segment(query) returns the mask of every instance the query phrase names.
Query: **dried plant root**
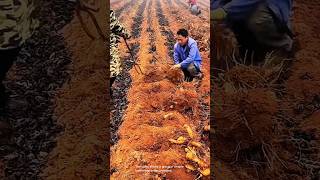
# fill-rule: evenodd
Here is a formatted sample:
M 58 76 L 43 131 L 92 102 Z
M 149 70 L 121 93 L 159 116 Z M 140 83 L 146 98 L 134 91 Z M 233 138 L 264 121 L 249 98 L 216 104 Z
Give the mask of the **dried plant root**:
M 188 147 L 189 148 L 185 148 L 186 153 L 187 151 L 186 157 L 187 159 L 197 163 L 200 167 L 207 167 L 207 164 L 199 158 L 198 157 L 196 154 L 196 153 L 192 148 Z
M 200 167 L 208 167 L 208 166 L 203 160 L 199 159 L 198 162 L 197 162 Z
M 194 137 L 194 134 L 190 126 L 186 124 L 183 126 L 187 129 L 186 130 L 188 133 L 191 139 L 195 138 Z
M 185 168 L 191 171 L 193 171 L 197 170 L 195 167 L 189 164 L 188 164 L 184 166 L 187 167 Z
M 165 115 L 164 114 L 164 119 L 168 119 L 173 117 L 173 113 L 169 113 Z
M 196 147 L 200 147 L 198 148 L 202 147 L 202 144 L 200 142 L 192 141 L 191 140 L 190 144 Z
M 210 168 L 207 168 L 203 170 L 199 170 L 201 174 L 205 176 L 209 176 L 210 174 Z
M 186 152 L 191 152 L 196 155 L 196 151 L 194 150 L 195 149 L 189 146 L 186 148 L 185 149 Z
M 177 140 L 171 139 L 168 140 L 172 143 L 178 144 L 182 144 L 186 142 L 186 138 L 182 136 L 180 136 Z

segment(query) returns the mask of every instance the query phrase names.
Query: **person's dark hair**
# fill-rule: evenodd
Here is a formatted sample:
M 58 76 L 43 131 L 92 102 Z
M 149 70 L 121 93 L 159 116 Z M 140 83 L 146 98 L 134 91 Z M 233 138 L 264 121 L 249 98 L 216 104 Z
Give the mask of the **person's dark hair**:
M 187 37 L 188 35 L 188 31 L 185 29 L 180 29 L 177 31 L 177 35 L 182 35 L 180 36 Z

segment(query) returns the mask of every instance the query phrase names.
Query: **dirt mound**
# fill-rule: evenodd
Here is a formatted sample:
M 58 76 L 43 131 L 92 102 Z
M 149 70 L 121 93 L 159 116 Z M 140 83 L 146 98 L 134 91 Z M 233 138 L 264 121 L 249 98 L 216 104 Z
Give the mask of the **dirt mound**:
M 172 83 L 177 84 L 183 82 L 184 78 L 184 76 L 180 69 L 167 69 L 166 76 L 166 78 L 170 80 Z
M 146 67 L 146 71 L 144 73 L 145 76 L 141 77 L 142 79 L 141 81 L 146 83 L 150 83 L 160 81 L 166 79 L 170 80 L 172 83 L 177 84 L 182 82 L 183 80 L 183 75 L 180 69 L 171 69 L 171 66 L 167 64 L 151 64 Z
M 319 143 L 318 112 L 320 107 L 319 94 L 319 79 L 320 75 L 317 71 L 319 64 L 319 54 L 316 47 L 320 44 L 316 22 L 320 15 L 314 6 L 320 6 L 318 2 L 295 1 L 294 10 L 294 19 L 295 41 L 300 46 L 294 58 L 288 65 L 271 68 L 264 65 L 257 67 L 251 66 L 243 67 L 244 61 L 232 58 L 233 54 L 222 44 L 224 36 L 217 35 L 216 57 L 220 62 L 216 62 L 218 72 L 214 73 L 213 82 L 215 98 L 213 102 L 214 108 L 214 115 L 213 120 L 216 127 L 213 142 L 216 156 L 215 169 L 216 177 L 229 177 L 233 179 L 319 179 Z M 307 19 L 303 18 L 307 10 L 312 16 Z M 230 63 L 226 63 L 229 57 Z
M 280 71 L 279 71 L 281 67 L 267 68 L 252 66 L 239 65 L 232 68 L 228 71 L 225 74 L 224 79 L 228 82 L 232 82 L 233 85 L 237 88 L 261 88 L 266 87 L 273 84 L 274 83 L 278 80 Z
M 135 89 L 133 90 L 135 91 L 130 91 L 128 94 L 128 96 L 132 97 L 136 97 L 139 96 L 139 93 L 148 93 L 146 94 L 155 93 L 170 91 L 173 91 L 176 86 L 168 80 L 161 80 L 159 81 L 154 82 L 150 83 L 147 83 L 141 82 L 140 86 Z M 137 98 L 132 98 L 135 99 Z
M 232 150 L 238 150 L 251 148 L 261 144 L 270 142 L 274 133 L 273 131 L 274 121 L 273 119 L 278 107 L 275 95 L 274 93 L 267 89 L 254 89 L 243 92 L 239 92 L 232 95 L 226 95 L 220 107 L 225 107 L 223 108 L 215 107 L 214 112 L 216 121 L 215 123 L 217 127 L 215 136 L 223 143 L 216 142 L 217 145 L 218 157 L 223 156 L 227 157 L 227 160 L 231 160 L 230 148 L 235 148 Z M 228 140 L 228 144 L 224 145 L 223 144 L 226 140 Z
M 189 90 L 182 88 L 180 88 L 175 91 L 175 95 L 171 100 L 167 102 L 170 107 L 170 108 L 175 109 L 185 114 L 191 113 L 190 115 L 196 116 L 194 115 L 198 114 L 195 112 L 197 108 L 199 102 L 198 99 L 198 95 L 196 91 L 194 90 Z
M 156 66 L 149 66 L 147 69 L 146 73 L 145 71 L 145 76 L 143 77 L 143 81 L 147 83 L 150 83 L 159 81 L 164 79 L 166 75 L 165 75 L 163 71 L 162 71 Z

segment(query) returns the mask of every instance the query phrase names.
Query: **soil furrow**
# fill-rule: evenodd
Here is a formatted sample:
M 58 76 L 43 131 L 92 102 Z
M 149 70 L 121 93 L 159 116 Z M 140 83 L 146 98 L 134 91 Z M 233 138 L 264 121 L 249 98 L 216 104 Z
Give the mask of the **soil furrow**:
M 7 83 L 8 89 L 11 95 L 7 110 L 7 116 L 14 129 L 12 141 L 6 145 L 1 147 L 1 155 L 6 155 L 4 158 L 6 165 L 5 174 L 8 179 L 38 179 L 41 169 L 46 162 L 47 155 L 56 145 L 55 136 L 63 129 L 57 125 L 56 119 L 53 115 L 54 105 L 52 100 L 55 96 L 57 91 L 69 78 L 68 65 L 71 61 L 70 53 L 65 46 L 63 37 L 57 32 L 67 23 L 72 19 L 73 4 L 58 0 L 50 2 L 42 1 L 38 2 L 42 7 L 39 16 L 44 18 L 40 19 L 41 26 L 36 33 L 26 42 L 22 49 L 14 66 L 10 72 Z
M 200 6 L 201 10 L 203 10 L 208 11 L 210 7 L 204 3 L 200 1 L 198 1 L 198 3 Z
M 132 31 L 131 33 L 133 38 L 139 38 L 141 35 L 141 30 L 142 30 L 141 26 L 143 19 L 144 21 L 143 13 L 145 9 L 147 1 L 145 0 L 144 0 L 141 5 L 140 5 L 136 14 L 134 18 L 133 16 L 133 20 L 134 22 L 132 26 Z
M 128 101 L 126 96 L 129 88 L 130 88 L 132 80 L 131 79 L 129 72 L 133 67 L 135 61 L 133 61 L 130 55 L 123 58 L 123 72 L 117 77 L 115 81 L 118 85 L 114 88 L 112 98 L 112 102 L 114 106 L 113 109 L 110 126 L 111 132 L 111 145 L 114 145 L 118 140 L 118 136 L 117 131 L 122 122 L 122 119 L 125 112 L 127 108 Z M 132 51 L 133 56 L 136 57 L 136 55 L 140 48 L 140 46 L 138 43 L 129 44 L 129 45 Z
M 133 43 L 129 43 L 130 48 L 132 52 L 134 59 L 132 59 L 131 55 L 127 55 L 123 60 L 123 72 L 116 78 L 115 83 L 118 84 L 114 89 L 112 97 L 112 101 L 114 105 L 114 109 L 112 113 L 110 128 L 111 126 L 111 145 L 115 144 L 118 140 L 118 136 L 117 131 L 122 122 L 122 119 L 127 107 L 128 102 L 127 97 L 127 92 L 131 85 L 132 80 L 129 72 L 131 68 L 132 69 L 137 57 L 137 54 L 140 48 L 139 42 L 135 42 Z M 143 12 L 145 9 L 146 4 L 146 0 L 144 0 L 138 7 L 136 14 L 133 18 L 133 23 L 131 27 L 131 33 L 134 39 L 141 37 L 141 23 L 143 19 Z
M 78 18 L 74 18 L 62 31 L 67 47 L 72 53 L 72 62 L 70 65 L 70 81 L 64 84 L 55 98 L 55 107 L 54 114 L 57 118 L 58 122 L 65 130 L 56 138 L 57 144 L 48 157 L 48 161 L 40 179 L 105 179 L 108 172 L 104 170 L 108 161 L 107 155 L 108 149 L 105 143 L 109 140 L 108 129 L 108 124 L 106 121 L 108 114 L 108 98 L 107 83 L 108 79 L 106 65 L 106 42 L 99 38 L 93 40 L 86 35 L 85 31 L 81 28 L 81 24 Z M 94 14 L 102 29 L 106 29 L 107 25 L 103 22 L 107 21 L 106 11 L 108 12 L 105 6 L 102 6 L 103 2 L 96 1 L 95 5 L 100 7 L 100 11 Z M 86 23 L 90 32 L 96 37 L 100 37 L 89 15 L 83 15 L 83 19 Z
M 167 0 L 167 2 L 170 8 L 171 6 L 172 8 L 172 4 L 173 5 L 171 0 Z
M 116 10 L 115 11 L 117 17 L 120 17 L 122 14 L 122 12 L 128 10 L 128 8 L 130 8 L 138 1 L 134 0 L 131 0 L 125 4 L 120 8 Z
M 175 0 L 176 4 L 179 6 L 183 5 L 182 6 L 186 9 L 189 9 L 189 6 L 185 3 L 179 0 Z
M 155 45 L 156 39 L 154 30 L 152 26 L 152 2 L 154 1 L 149 1 L 148 8 L 147 13 L 148 11 L 148 17 L 147 15 L 148 19 L 147 18 L 148 27 L 147 31 L 149 34 L 149 44 L 150 48 L 149 49 L 149 53 L 153 53 L 156 52 L 156 43 Z M 151 63 L 154 63 L 154 57 L 151 61 Z
M 157 13 L 158 21 L 161 26 L 160 28 L 161 32 L 167 39 L 166 45 L 168 49 L 168 54 L 171 59 L 173 58 L 173 49 L 175 42 L 175 40 L 173 32 L 168 28 L 167 28 L 169 25 L 169 23 L 167 19 L 163 13 L 161 5 L 159 0 L 157 0 L 156 4 L 157 6 Z
M 204 0 L 199 0 L 198 2 L 202 3 L 203 4 L 207 7 L 209 8 L 210 6 L 210 1 Z

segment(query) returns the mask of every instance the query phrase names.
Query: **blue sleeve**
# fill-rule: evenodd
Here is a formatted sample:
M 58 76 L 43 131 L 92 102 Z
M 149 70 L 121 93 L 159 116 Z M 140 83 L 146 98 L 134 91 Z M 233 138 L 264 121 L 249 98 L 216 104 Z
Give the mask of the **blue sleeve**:
M 193 62 L 196 56 L 196 54 L 198 50 L 197 44 L 196 43 L 192 43 L 190 49 L 189 54 L 187 58 L 181 62 L 181 67 L 183 68 L 187 68 L 189 64 Z
M 210 3 L 210 9 L 213 10 L 214 10 L 223 6 L 225 3 L 224 4 L 222 0 L 211 0 Z
M 224 5 L 223 8 L 227 13 L 228 18 L 235 20 L 243 18 L 255 9 L 263 0 L 232 0 L 232 1 Z
M 175 64 L 179 64 L 180 60 L 178 50 L 175 44 L 174 49 L 174 62 Z

